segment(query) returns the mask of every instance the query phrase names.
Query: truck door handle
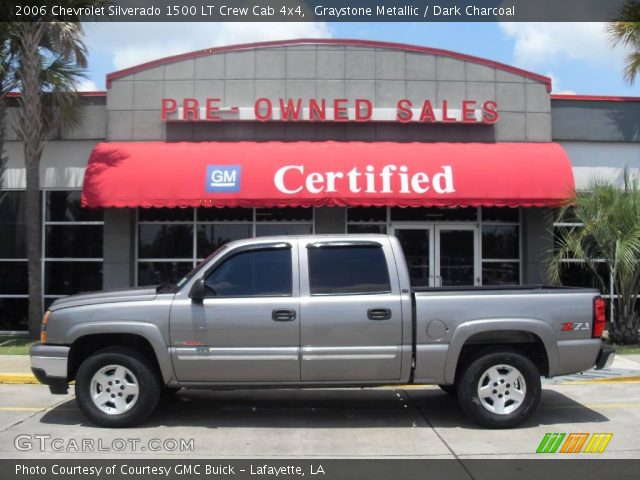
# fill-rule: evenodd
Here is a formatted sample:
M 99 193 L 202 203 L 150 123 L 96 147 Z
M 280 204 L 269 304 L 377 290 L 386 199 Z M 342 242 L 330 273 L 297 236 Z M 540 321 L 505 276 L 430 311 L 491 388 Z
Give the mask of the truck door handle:
M 367 315 L 370 320 L 387 320 L 391 318 L 392 314 L 391 309 L 385 308 L 373 308 L 367 310 Z
M 291 309 L 276 309 L 272 311 L 272 320 L 277 321 L 292 321 L 296 319 L 296 311 Z

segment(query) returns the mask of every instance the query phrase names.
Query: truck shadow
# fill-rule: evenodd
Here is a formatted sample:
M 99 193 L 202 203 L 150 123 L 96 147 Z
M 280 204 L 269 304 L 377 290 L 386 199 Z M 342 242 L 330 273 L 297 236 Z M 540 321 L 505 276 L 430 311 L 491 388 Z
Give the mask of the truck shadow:
M 609 422 L 608 418 L 600 413 L 556 391 L 543 388 L 540 403 L 536 412 L 518 428 L 527 428 L 546 425 L 554 425 Z M 438 395 L 438 391 L 420 390 L 411 390 L 406 392 L 427 421 L 435 428 L 454 428 L 483 429 L 468 419 L 459 406 L 456 397 L 446 394 Z
M 436 387 L 420 389 L 339 389 L 275 390 L 233 390 L 227 391 L 183 390 L 172 396 L 162 399 L 157 410 L 140 428 L 144 429 L 164 426 L 214 428 L 409 428 L 423 427 L 480 429 L 475 424 L 468 420 L 460 408 L 455 397 L 444 393 Z M 555 391 L 543 390 L 542 398 L 539 409 L 523 426 L 528 427 L 553 424 L 606 422 L 609 418 Z M 74 399 L 59 405 L 45 413 L 40 420 L 43 424 L 76 425 L 94 427 L 81 413 Z

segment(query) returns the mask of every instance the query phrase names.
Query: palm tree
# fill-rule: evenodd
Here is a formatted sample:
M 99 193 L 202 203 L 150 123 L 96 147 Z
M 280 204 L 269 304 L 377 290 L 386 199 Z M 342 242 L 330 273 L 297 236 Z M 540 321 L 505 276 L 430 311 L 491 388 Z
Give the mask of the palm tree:
M 29 285 L 29 327 L 32 335 L 37 337 L 42 313 L 42 283 L 41 206 L 39 166 L 46 140 L 60 127 L 78 121 L 78 100 L 74 90 L 86 64 L 86 48 L 83 42 L 82 28 L 78 22 L 42 22 L 15 23 L 15 42 L 19 63 L 17 73 L 20 91 L 19 106 L 20 118 L 19 133 L 24 143 L 24 153 L 26 168 L 26 230 Z
M 626 64 L 624 70 L 624 79 L 632 85 L 640 72 L 640 1 L 636 0 L 629 0 L 622 8 L 618 16 L 619 21 L 609 23 L 608 30 L 611 40 L 614 45 L 621 45 L 630 48 L 632 51 L 626 56 Z
M 622 189 L 610 182 L 593 180 L 588 192 L 579 193 L 574 211 L 575 222 L 582 225 L 568 229 L 556 236 L 556 246 L 547 267 L 547 279 L 553 283 L 560 283 L 562 259 L 578 259 L 585 260 L 580 265 L 594 275 L 603 293 L 618 296 L 612 299 L 614 314 L 609 327 L 609 335 L 612 341 L 620 344 L 637 343 L 639 339 L 638 329 L 640 325 L 638 312 L 634 310 L 640 290 L 640 189 L 637 181 L 632 180 L 627 170 L 624 171 L 624 185 Z M 601 276 L 597 267 L 602 265 L 602 260 L 606 263 L 613 282 L 613 291 L 611 291 L 609 279 Z M 560 210 L 560 218 L 564 218 L 569 207 Z
M 16 55 L 14 42 L 12 41 L 13 35 L 13 24 L 3 21 L 0 25 L 0 189 L 3 183 L 5 170 L 7 159 L 4 146 L 6 126 L 7 100 L 9 93 L 17 86 L 16 79 Z M 0 192 L 0 204 L 4 199 L 7 192 Z

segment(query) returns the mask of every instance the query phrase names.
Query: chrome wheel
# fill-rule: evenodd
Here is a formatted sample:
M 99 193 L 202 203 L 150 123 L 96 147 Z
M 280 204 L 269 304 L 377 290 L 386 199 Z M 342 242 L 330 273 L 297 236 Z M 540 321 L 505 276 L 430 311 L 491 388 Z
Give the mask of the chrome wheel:
M 482 406 L 490 412 L 501 415 L 506 415 L 511 413 L 518 409 L 525 399 L 526 393 L 526 383 L 523 374 L 516 368 L 510 365 L 500 364 L 488 368 L 479 378 L 477 390 L 478 397 Z
M 93 376 L 90 383 L 90 392 L 91 398 L 96 407 L 108 415 L 118 415 L 129 411 L 137 402 L 139 395 L 139 384 L 137 379 L 131 371 L 122 365 L 108 365 L 99 369 Z

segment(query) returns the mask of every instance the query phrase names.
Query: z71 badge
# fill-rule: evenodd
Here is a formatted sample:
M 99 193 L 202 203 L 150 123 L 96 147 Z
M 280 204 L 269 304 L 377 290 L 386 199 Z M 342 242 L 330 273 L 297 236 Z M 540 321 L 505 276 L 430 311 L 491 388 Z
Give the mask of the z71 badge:
M 578 331 L 591 330 L 591 324 L 588 322 L 567 322 L 562 324 L 562 331 Z

